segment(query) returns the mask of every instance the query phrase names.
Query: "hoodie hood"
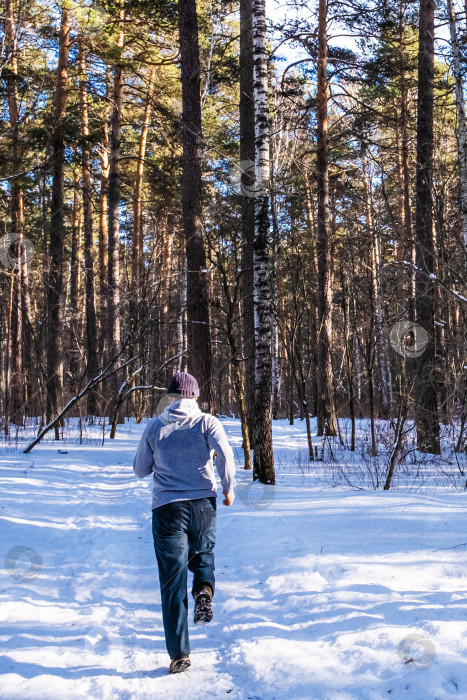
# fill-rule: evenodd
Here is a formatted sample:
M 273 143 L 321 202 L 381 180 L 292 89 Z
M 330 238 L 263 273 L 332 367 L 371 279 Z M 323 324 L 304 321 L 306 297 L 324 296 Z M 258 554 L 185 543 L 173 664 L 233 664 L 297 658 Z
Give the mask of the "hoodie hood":
M 194 418 L 201 416 L 202 413 L 195 399 L 187 398 L 184 397 L 167 406 L 159 417 L 165 426 L 166 425 L 179 421 L 185 423 L 189 423 Z

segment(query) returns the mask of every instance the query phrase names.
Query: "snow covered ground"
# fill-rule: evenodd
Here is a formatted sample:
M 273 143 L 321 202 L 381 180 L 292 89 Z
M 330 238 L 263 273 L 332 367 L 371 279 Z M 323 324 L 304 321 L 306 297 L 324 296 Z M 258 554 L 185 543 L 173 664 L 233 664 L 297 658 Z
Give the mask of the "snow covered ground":
M 251 473 L 237 469 L 237 499 L 229 509 L 218 500 L 214 620 L 205 628 L 190 627 L 192 667 L 184 674 L 169 676 L 162 624 L 158 578 L 151 531 L 151 478 L 139 482 L 132 473 L 132 460 L 144 425 L 120 427 L 116 440 L 102 443 L 98 427 L 88 430 L 82 445 L 74 438 L 62 444 L 46 441 L 27 455 L 5 446 L 0 452 L 1 519 L 0 628 L 0 699 L 45 700 L 100 698 L 116 700 L 208 698 L 330 700 L 398 698 L 424 700 L 467 697 L 467 540 L 464 478 L 454 462 L 450 471 L 444 462 L 401 467 L 393 491 L 362 490 L 384 471 L 384 459 L 367 479 L 363 455 L 353 455 L 333 442 L 334 462 L 309 464 L 305 458 L 305 422 L 275 421 L 274 434 L 277 486 L 251 485 Z M 223 421 L 236 453 L 241 458 L 240 422 L 226 417 Z M 342 474 L 352 474 L 354 491 L 343 481 Z

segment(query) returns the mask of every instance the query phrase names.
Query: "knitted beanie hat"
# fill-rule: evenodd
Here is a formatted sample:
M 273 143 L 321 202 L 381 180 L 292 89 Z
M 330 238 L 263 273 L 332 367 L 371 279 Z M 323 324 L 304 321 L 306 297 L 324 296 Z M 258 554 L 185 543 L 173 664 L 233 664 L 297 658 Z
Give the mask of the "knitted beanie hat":
M 191 374 L 184 372 L 178 372 L 172 379 L 167 390 L 169 394 L 177 394 L 187 398 L 199 397 L 200 393 L 197 380 Z

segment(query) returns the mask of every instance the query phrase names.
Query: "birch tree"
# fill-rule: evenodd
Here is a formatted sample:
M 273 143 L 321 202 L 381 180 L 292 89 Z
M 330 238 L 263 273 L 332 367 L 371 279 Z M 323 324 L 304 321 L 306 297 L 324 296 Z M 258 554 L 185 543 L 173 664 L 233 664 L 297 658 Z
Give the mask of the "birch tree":
M 244 353 L 245 396 L 250 443 L 253 447 L 254 433 L 255 385 L 255 341 L 254 314 L 254 255 L 255 211 L 254 198 L 249 195 L 252 185 L 247 172 L 241 176 L 245 190 L 242 199 L 242 289 Z M 240 0 L 240 100 L 239 107 L 240 129 L 240 163 L 255 163 L 255 112 L 253 96 L 253 48 L 252 25 L 252 0 Z
M 269 159 L 269 115 L 266 37 L 267 33 L 265 0 L 253 0 L 252 15 L 254 72 L 255 140 L 256 151 L 255 168 L 255 228 L 254 251 L 254 308 L 255 330 L 255 424 L 253 478 L 267 484 L 275 484 L 275 478 L 272 439 L 272 361 L 271 353 L 272 331 L 272 306 L 269 259 L 270 254 L 269 209 L 268 181 L 270 168 Z
M 336 428 L 331 350 L 332 340 L 332 292 L 331 269 L 332 262 L 329 220 L 329 167 L 328 144 L 328 106 L 327 55 L 327 0 L 319 0 L 318 53 L 317 121 L 317 142 L 316 165 L 318 209 L 317 224 L 318 290 L 319 321 L 318 373 L 318 434 L 337 435 Z

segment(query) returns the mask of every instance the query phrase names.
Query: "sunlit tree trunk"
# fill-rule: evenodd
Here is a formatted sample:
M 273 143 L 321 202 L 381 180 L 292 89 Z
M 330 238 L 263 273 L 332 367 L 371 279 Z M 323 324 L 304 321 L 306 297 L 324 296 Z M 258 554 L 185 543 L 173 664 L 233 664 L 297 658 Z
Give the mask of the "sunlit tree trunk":
M 131 265 L 132 271 L 131 282 L 130 310 L 133 327 L 137 330 L 144 315 L 145 296 L 144 247 L 143 199 L 146 149 L 151 115 L 155 70 L 153 68 L 149 75 L 149 80 L 146 98 L 144 106 L 143 120 L 138 148 L 135 178 L 135 186 L 133 198 L 133 228 L 131 258 Z M 143 392 L 136 391 L 131 394 L 131 403 L 136 416 L 142 415 L 143 405 Z M 135 348 L 131 347 L 130 351 L 133 355 L 136 353 L 142 356 L 144 352 L 144 340 L 142 337 Z M 133 382 L 146 384 L 145 375 L 145 369 L 142 373 L 134 376 Z M 135 370 L 139 365 L 141 360 L 137 359 L 134 366 Z
M 118 62 L 114 65 L 112 99 L 112 111 L 110 131 L 110 147 L 108 189 L 108 258 L 107 321 L 107 361 L 117 355 L 120 349 L 120 220 L 120 184 L 121 174 L 120 170 L 123 80 L 123 71 Z M 117 49 L 122 49 L 124 40 L 123 25 L 124 16 L 123 1 L 119 0 L 118 7 L 119 30 L 116 45 Z M 119 386 L 119 377 L 116 373 L 111 380 L 111 393 L 117 393 Z
M 318 403 L 318 434 L 336 435 L 336 426 L 331 352 L 332 342 L 332 322 L 331 245 L 329 222 L 329 174 L 328 151 L 328 124 L 327 107 L 328 93 L 327 70 L 327 0 L 319 0 L 318 55 L 317 120 L 317 150 L 316 157 L 318 206 L 317 227 L 318 287 L 319 325 L 319 365 L 317 369 L 319 390 Z
M 79 377 L 81 371 L 80 352 L 82 332 L 82 324 L 80 314 L 80 309 L 79 296 L 82 261 L 81 257 L 81 232 L 82 234 L 81 226 L 82 218 L 81 213 L 80 180 L 79 168 L 75 167 L 73 173 L 73 200 L 72 223 L 71 255 L 70 262 L 69 297 L 69 304 L 70 328 L 71 354 L 69 366 L 73 382 Z
M 109 132 L 107 120 L 106 114 L 102 126 L 102 142 L 100 146 L 99 154 L 101 163 L 99 207 L 99 231 L 98 254 L 99 284 L 99 327 L 98 348 L 100 357 L 103 358 L 106 352 L 107 314 L 108 285 L 107 282 L 108 273 L 107 264 L 108 260 L 107 256 L 108 236 L 108 189 L 109 167 Z M 106 98 L 110 100 L 110 77 L 109 70 L 106 71 Z

